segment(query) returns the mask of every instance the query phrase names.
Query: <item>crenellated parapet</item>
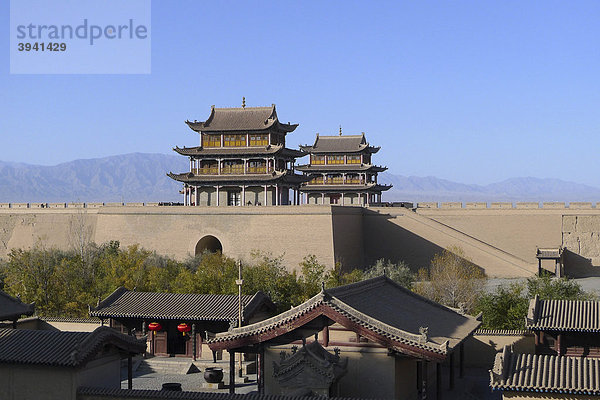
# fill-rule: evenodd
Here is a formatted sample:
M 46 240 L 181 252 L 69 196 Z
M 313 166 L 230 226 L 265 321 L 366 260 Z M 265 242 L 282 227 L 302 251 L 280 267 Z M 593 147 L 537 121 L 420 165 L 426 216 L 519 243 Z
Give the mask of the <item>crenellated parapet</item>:
M 416 208 L 425 209 L 541 209 L 550 210 L 573 209 L 582 210 L 599 208 L 600 202 L 597 203 L 587 202 L 509 202 L 427 202 L 416 203 Z

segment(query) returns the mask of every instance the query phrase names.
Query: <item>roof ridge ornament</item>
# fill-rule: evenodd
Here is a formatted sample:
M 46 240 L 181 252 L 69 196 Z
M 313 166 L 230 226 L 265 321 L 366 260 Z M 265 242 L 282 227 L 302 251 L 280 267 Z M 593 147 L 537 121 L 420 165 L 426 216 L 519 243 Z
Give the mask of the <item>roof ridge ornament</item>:
M 245 109 L 246 105 L 245 95 L 244 97 L 243 95 L 242 102 L 242 108 Z
M 342 136 L 342 127 L 340 123 L 339 128 L 339 136 Z
M 423 326 L 419 327 L 419 335 L 420 335 L 419 339 L 419 343 L 426 343 L 428 340 L 428 327 L 421 327 Z

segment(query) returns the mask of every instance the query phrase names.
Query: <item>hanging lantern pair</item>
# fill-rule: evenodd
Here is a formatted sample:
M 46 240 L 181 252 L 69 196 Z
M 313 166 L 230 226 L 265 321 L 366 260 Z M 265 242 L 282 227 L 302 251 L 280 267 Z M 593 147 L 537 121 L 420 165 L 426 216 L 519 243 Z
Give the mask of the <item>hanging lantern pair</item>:
M 187 331 L 188 333 L 191 329 L 191 328 L 188 324 L 184 323 L 182 323 L 177 326 L 178 331 L 181 332 L 184 337 Z

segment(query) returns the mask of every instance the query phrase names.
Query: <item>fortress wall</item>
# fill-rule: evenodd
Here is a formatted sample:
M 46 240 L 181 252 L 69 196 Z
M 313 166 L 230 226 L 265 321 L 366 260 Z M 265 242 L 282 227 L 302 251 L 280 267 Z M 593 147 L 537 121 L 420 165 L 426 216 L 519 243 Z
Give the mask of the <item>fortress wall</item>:
M 411 231 L 410 220 L 405 217 L 402 211 L 381 208 L 377 211 L 373 209 L 365 209 L 363 221 L 363 238 L 365 265 L 373 265 L 379 258 L 384 258 L 394 262 L 402 261 L 408 264 L 412 270 L 416 272 L 420 268 L 428 266 L 434 254 L 438 253 L 444 249 L 427 239 L 416 234 Z
M 582 267 L 586 264 L 590 264 L 593 266 L 600 267 L 600 212 L 595 215 L 564 215 L 562 219 L 562 237 L 563 245 L 570 251 L 567 255 L 567 261 L 575 262 L 578 266 Z
M 537 263 L 536 254 L 537 247 L 559 247 L 562 243 L 562 213 L 558 212 L 541 210 L 536 208 L 531 210 L 527 209 L 521 210 L 514 209 L 480 210 L 446 210 L 436 209 L 418 210 L 419 214 L 423 215 L 507 252 L 530 263 Z
M 363 221 L 363 207 L 341 206 L 332 206 L 332 213 L 333 245 L 335 257 L 335 262 L 340 262 L 346 272 L 355 268 L 362 268 L 364 265 Z
M 158 207 L 150 209 L 146 207 L 102 208 L 99 213 L 95 239 L 98 244 L 113 239 L 120 240 L 122 245 L 129 245 L 138 243 L 145 248 L 155 250 L 159 253 L 182 259 L 194 254 L 197 242 L 206 235 L 215 236 L 222 244 L 224 254 L 237 258 L 249 259 L 251 251 L 258 250 L 271 253 L 275 256 L 283 254 L 285 265 L 290 269 L 297 269 L 299 264 L 306 255 L 315 254 L 320 262 L 332 268 L 334 260 L 331 207 L 295 207 L 288 206 L 279 208 L 263 208 L 257 207 L 237 208 L 231 207 L 219 209 L 207 207 Z
M 51 209 L 36 209 L 32 210 L 20 209 L 2 209 L 0 216 L 0 257 L 6 256 L 12 248 L 30 248 L 38 243 L 47 247 L 55 247 L 67 250 L 73 242 L 72 237 L 78 234 L 78 228 L 69 229 L 72 222 L 76 227 L 81 220 L 93 237 L 96 225 L 97 211 L 88 211 L 83 214 L 81 210 Z
M 41 239 L 43 246 L 70 249 L 73 235 L 77 233 L 77 229 L 70 229 L 70 225 L 83 225 L 89 230 L 93 241 L 99 244 L 112 240 L 119 240 L 122 246 L 138 244 L 147 249 L 182 260 L 195 253 L 195 245 L 204 235 L 213 235 L 220 240 L 225 254 L 236 258 L 249 259 L 251 250 L 259 250 L 272 253 L 275 257 L 284 254 L 284 264 L 290 269 L 297 269 L 299 264 L 306 255 L 313 254 L 329 267 L 333 267 L 335 260 L 333 245 L 332 211 L 330 206 L 270 207 L 219 208 L 201 207 L 155 207 L 129 205 L 125 206 L 91 208 L 35 209 L 0 209 L 0 256 L 6 256 L 12 248 L 31 248 Z M 347 246 L 338 250 L 339 258 L 354 259 L 358 246 Z
M 588 276 L 600 267 L 600 209 L 592 207 L 589 203 L 574 204 L 569 208 L 563 208 L 558 204 L 542 208 L 514 208 L 484 208 L 480 202 L 468 208 L 456 208 L 456 204 L 442 209 L 434 202 L 431 208 L 417 208 L 416 212 L 402 207 L 371 208 L 312 205 L 276 207 L 166 207 L 131 205 L 100 206 L 73 208 L 61 203 L 61 208 L 0 208 L 0 256 L 6 256 L 11 248 L 30 248 L 40 241 L 47 247 L 70 248 L 73 234 L 69 226 L 84 220 L 96 244 L 118 239 L 123 246 L 135 244 L 181 260 L 195 253 L 195 245 L 204 235 L 213 235 L 220 240 L 226 255 L 247 260 L 252 250 L 270 252 L 275 256 L 283 254 L 286 267 L 294 270 L 306 255 L 313 254 L 330 268 L 340 260 L 346 269 L 371 265 L 380 258 L 406 262 L 414 269 L 428 266 L 433 256 L 452 244 L 461 246 L 470 258 L 491 276 L 530 276 L 537 268 L 536 247 L 567 247 L 566 266 L 581 276 Z

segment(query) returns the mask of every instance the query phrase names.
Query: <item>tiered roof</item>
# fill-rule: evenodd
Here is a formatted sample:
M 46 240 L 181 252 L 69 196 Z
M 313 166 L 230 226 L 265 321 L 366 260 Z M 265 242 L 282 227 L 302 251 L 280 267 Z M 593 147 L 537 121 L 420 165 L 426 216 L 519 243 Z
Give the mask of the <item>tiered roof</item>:
M 171 293 L 137 292 L 120 287 L 105 299 L 94 309 L 90 312 L 91 316 L 102 318 L 134 318 L 157 319 L 198 320 L 209 321 L 227 321 L 238 320 L 238 295 L 208 294 L 185 294 Z M 264 305 L 273 310 L 274 306 L 267 295 L 259 291 L 254 296 L 246 295 L 241 297 L 244 310 L 243 316 L 245 320 L 250 317 Z
M 342 168 L 344 172 L 382 172 L 388 169 L 384 167 L 371 164 L 364 164 L 326 165 L 316 165 L 301 165 L 296 167 L 297 170 L 304 172 L 336 172 L 341 170 Z
M 305 145 L 300 147 L 303 151 L 315 154 L 338 153 L 357 153 L 362 152 L 375 153 L 379 151 L 380 147 L 370 146 L 365 137 L 364 132 L 360 135 L 347 135 L 327 136 L 317 135 L 314 144 L 311 146 Z
M 269 107 L 251 107 L 229 108 L 219 108 L 211 107 L 211 114 L 207 120 L 202 122 L 196 121 L 186 121 L 189 127 L 196 132 L 204 132 L 208 133 L 213 132 L 237 131 L 241 133 L 243 131 L 263 131 L 272 128 L 284 132 L 293 132 L 299 124 L 281 123 L 278 119 L 275 104 L 273 104 Z
M 66 367 L 78 367 L 92 359 L 108 344 L 113 345 L 125 352 L 132 353 L 143 353 L 146 349 L 146 338 L 138 340 L 131 336 L 124 335 L 109 327 L 99 327 L 92 332 L 73 332 L 42 330 L 0 329 L 0 363 L 44 365 Z
M 339 192 L 345 192 L 368 191 L 377 192 L 389 190 L 393 186 L 373 183 L 368 183 L 366 184 L 339 184 L 335 185 L 317 184 L 306 185 L 302 187 L 302 191 L 307 192 L 324 192 L 328 191 Z
M 0 321 L 14 320 L 18 319 L 23 315 L 29 316 L 33 315 L 35 308 L 34 303 L 28 304 L 23 303 L 20 299 L 13 297 L 2 291 L 0 291 Z
M 596 358 L 588 358 L 514 353 L 505 345 L 503 352 L 497 354 L 495 359 L 494 366 L 490 373 L 490 385 L 494 390 L 513 391 L 562 393 L 590 395 L 600 395 L 600 360 Z
M 306 154 L 302 151 L 286 148 L 282 145 L 267 145 L 269 146 L 251 147 L 242 147 L 238 148 L 232 147 L 204 147 L 200 146 L 190 147 L 184 147 L 182 148 L 176 147 L 172 149 L 181 155 L 190 156 L 232 156 L 230 155 L 247 156 L 279 155 L 285 157 L 301 157 Z
M 207 342 L 212 350 L 240 348 L 266 342 L 273 344 L 287 343 L 307 337 L 336 322 L 349 329 L 393 351 L 429 360 L 441 360 L 478 328 L 481 322 L 474 317 L 461 314 L 451 309 L 420 296 L 385 277 L 380 277 L 323 291 L 304 303 L 272 318 L 250 325 L 217 334 Z
M 596 301 L 554 300 L 541 300 L 537 295 L 530 301 L 526 323 L 526 327 L 531 330 L 546 331 L 568 331 L 591 332 L 600 332 L 600 302 Z
M 280 181 L 297 184 L 302 183 L 308 180 L 308 178 L 285 171 L 275 171 L 269 174 L 246 174 L 236 175 L 232 174 L 196 175 L 193 172 L 177 174 L 170 172 L 166 175 L 177 181 L 185 183 L 217 185 L 220 184 L 227 184 L 232 182 L 249 183 L 258 183 L 262 184 L 273 183 Z

